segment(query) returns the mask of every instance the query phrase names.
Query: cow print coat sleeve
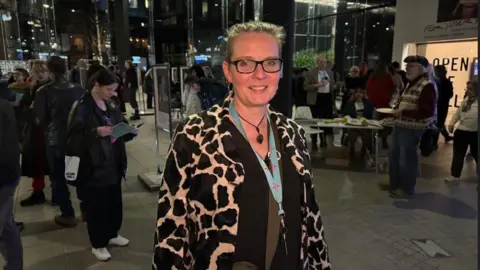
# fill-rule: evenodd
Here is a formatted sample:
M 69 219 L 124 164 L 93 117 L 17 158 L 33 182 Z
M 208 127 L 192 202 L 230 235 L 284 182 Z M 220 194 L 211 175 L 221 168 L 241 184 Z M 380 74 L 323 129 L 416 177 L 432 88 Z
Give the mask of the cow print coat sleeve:
M 188 219 L 189 209 L 187 195 L 189 191 L 190 182 L 190 169 L 193 165 L 192 159 L 193 153 L 190 151 L 188 135 L 183 125 L 179 125 L 176 130 L 167 156 L 162 178 L 162 184 L 159 194 L 157 220 L 154 243 L 154 253 L 152 265 L 152 269 L 190 269 L 193 264 L 193 259 L 190 247 L 189 239 L 192 239 L 194 231 L 188 229 L 189 224 Z
M 307 211 L 307 232 L 308 246 L 307 250 L 308 254 L 308 269 L 323 270 L 330 270 L 331 266 L 330 261 L 327 244 L 325 239 L 323 223 L 322 223 L 320 210 L 317 202 L 315 198 L 314 186 L 311 180 L 305 182 L 305 191 Z M 300 140 L 301 148 L 304 149 L 304 155 L 307 160 L 305 163 L 306 165 L 306 171 L 312 174 L 309 179 L 313 179 L 313 175 L 310 161 L 310 157 L 307 148 L 305 133 L 304 128 L 299 127 Z

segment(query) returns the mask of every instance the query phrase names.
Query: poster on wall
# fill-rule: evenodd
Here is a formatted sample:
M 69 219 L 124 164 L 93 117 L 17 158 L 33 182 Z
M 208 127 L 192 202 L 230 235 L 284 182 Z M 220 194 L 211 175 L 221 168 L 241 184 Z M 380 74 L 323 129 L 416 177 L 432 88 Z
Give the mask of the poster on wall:
M 472 80 L 475 73 L 475 63 L 478 63 L 477 41 L 465 41 L 461 42 L 436 43 L 419 45 L 417 49 L 418 54 L 426 57 L 434 66 L 439 65 L 445 66 L 447 71 L 447 77 L 453 82 L 454 94 L 449 104 L 449 113 L 447 119 L 447 123 L 456 110 L 460 105 L 463 100 L 467 81 Z
M 437 23 L 450 21 L 461 20 L 473 19 L 477 18 L 477 11 L 478 7 L 477 4 L 477 0 L 443 0 L 439 2 L 438 6 L 437 19 Z
M 154 65 L 152 69 L 154 82 L 155 113 L 157 127 L 171 134 L 172 130 L 172 124 L 170 102 L 171 95 L 170 92 L 170 83 L 171 79 L 170 74 L 170 66 L 167 64 L 157 64 L 159 65 Z
M 425 25 L 424 30 L 424 40 L 442 40 L 466 38 L 470 38 L 477 35 L 478 25 L 478 6 L 476 0 L 438 0 L 437 18 L 436 23 Z

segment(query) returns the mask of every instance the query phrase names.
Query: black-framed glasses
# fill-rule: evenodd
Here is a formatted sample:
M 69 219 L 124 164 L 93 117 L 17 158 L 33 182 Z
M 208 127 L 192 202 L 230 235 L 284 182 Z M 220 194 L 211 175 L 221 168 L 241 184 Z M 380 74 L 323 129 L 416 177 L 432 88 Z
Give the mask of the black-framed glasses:
M 230 61 L 229 63 L 236 66 L 237 72 L 244 74 L 248 74 L 253 73 L 257 69 L 258 65 L 261 65 L 263 69 L 266 73 L 275 73 L 280 71 L 282 67 L 283 63 L 283 59 L 268 59 L 261 61 L 257 61 L 250 59 L 241 59 L 243 60 Z

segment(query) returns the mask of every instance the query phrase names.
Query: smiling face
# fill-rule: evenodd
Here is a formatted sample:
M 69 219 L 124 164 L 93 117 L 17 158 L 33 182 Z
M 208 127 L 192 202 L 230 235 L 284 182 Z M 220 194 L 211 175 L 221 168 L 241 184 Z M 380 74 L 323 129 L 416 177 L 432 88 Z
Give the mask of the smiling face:
M 251 61 L 240 61 L 243 60 L 266 61 L 262 65 L 268 69 L 273 68 L 273 65 L 277 64 L 276 60 L 280 59 L 280 50 L 276 39 L 269 34 L 252 32 L 253 33 L 243 33 L 234 38 L 232 47 L 233 51 L 231 59 L 227 62 L 223 61 L 223 69 L 226 79 L 233 84 L 234 88 L 235 98 L 246 107 L 262 107 L 269 103 L 271 99 L 275 96 L 280 78 L 281 70 L 271 73 L 265 71 L 261 64 L 257 65 L 255 70 L 251 73 L 241 73 L 237 70 L 237 66 L 241 71 L 248 66 Z M 236 62 L 238 65 L 232 64 Z

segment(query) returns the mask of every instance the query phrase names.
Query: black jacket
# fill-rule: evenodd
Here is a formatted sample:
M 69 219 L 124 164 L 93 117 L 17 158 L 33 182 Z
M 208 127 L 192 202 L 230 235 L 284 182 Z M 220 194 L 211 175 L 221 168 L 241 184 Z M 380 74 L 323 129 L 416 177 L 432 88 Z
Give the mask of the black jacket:
M 98 136 L 96 131 L 97 127 L 106 126 L 105 117 L 108 117 L 112 126 L 122 122 L 126 122 L 119 108 L 112 100 L 106 101 L 107 111 L 104 112 L 98 107 L 90 94 L 86 93 L 80 100 L 76 102 L 69 117 L 66 150 L 66 155 L 80 157 L 80 166 L 77 179 L 88 186 L 107 186 L 117 184 L 120 179 L 126 177 L 127 161 L 125 143 L 136 136 L 132 134 L 123 136 L 112 143 L 110 136 L 102 138 Z
M 73 105 L 85 92 L 83 88 L 67 81 L 63 78 L 55 80 L 54 82 L 45 85 L 37 90 L 34 103 L 34 112 L 39 121 L 40 125 L 44 128 L 46 135 L 47 146 L 63 148 L 65 141 L 67 129 L 68 116 Z
M 213 79 L 203 78 L 199 80 L 200 87 L 200 91 L 198 94 L 201 100 L 202 110 L 206 110 L 210 108 L 215 105 L 221 105 L 229 92 L 227 86 Z
M 450 100 L 453 96 L 453 86 L 452 82 L 448 79 L 446 78 L 442 78 L 444 79 L 440 79 L 436 82 L 437 84 L 438 90 L 438 94 L 437 113 L 439 118 L 446 118 L 447 114 L 448 114 L 449 102 Z
M 1 89 L 0 98 L 0 187 L 5 186 L 14 185 L 17 181 L 20 175 L 20 151 L 16 120 L 14 111 L 9 101 L 10 96 L 9 90 Z
M 137 73 L 135 69 L 134 68 L 130 68 L 125 71 L 125 87 L 131 89 L 137 89 L 138 87 L 138 82 Z

